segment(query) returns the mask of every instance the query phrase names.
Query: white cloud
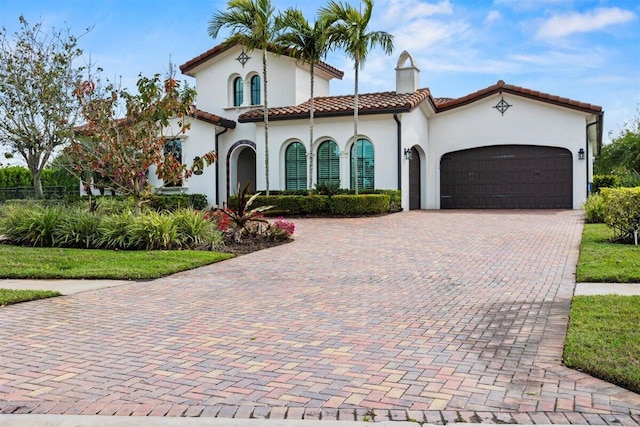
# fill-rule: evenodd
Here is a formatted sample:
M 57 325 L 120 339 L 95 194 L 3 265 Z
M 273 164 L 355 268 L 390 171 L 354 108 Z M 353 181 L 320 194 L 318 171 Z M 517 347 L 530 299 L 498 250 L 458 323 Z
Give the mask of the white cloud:
M 574 33 L 598 31 L 612 25 L 625 23 L 633 20 L 637 17 L 633 12 L 614 7 L 612 8 L 599 8 L 583 13 L 576 13 L 554 16 L 542 23 L 535 36 L 540 39 L 547 39 L 564 37 Z
M 485 19 L 485 24 L 489 25 L 501 19 L 502 17 L 501 13 L 497 10 L 491 10 L 487 15 Z
M 571 3 L 572 0 L 494 0 L 493 5 L 496 6 L 506 6 L 518 11 L 539 10 L 541 6 L 550 5 L 555 5 L 565 3 Z
M 453 8 L 449 0 L 442 0 L 436 3 L 430 3 L 419 0 L 389 0 L 387 4 L 383 5 L 383 8 L 386 9 L 384 13 L 385 20 L 390 21 L 397 21 L 398 18 L 407 19 L 407 18 L 412 20 L 437 15 L 451 15 L 453 12 Z

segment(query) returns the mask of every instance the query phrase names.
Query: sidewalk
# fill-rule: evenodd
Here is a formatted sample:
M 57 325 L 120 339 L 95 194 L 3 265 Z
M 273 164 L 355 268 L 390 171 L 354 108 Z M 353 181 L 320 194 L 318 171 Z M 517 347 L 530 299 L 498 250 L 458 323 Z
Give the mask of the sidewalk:
M 68 295 L 83 292 L 137 283 L 135 281 L 119 280 L 85 280 L 81 279 L 73 280 L 30 280 L 8 279 L 0 279 L 0 288 L 9 289 L 32 290 L 46 290 L 57 291 L 64 295 Z M 574 291 L 574 295 L 605 295 L 609 294 L 626 295 L 640 295 L 640 283 L 577 283 Z

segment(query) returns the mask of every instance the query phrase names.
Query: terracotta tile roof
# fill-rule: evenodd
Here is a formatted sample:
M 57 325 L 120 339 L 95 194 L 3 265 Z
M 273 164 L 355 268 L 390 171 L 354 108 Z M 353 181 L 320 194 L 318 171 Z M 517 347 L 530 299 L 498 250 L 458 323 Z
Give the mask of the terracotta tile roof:
M 508 84 L 500 79 L 496 84 L 480 90 L 460 98 L 451 99 L 441 102 L 436 102 L 437 112 L 446 111 L 458 107 L 469 104 L 478 100 L 492 95 L 496 93 L 507 93 L 525 97 L 531 99 L 556 105 L 585 112 L 597 114 L 602 112 L 602 107 L 565 98 Z
M 431 95 L 427 88 L 406 94 L 397 94 L 393 92 L 366 93 L 359 95 L 359 115 L 405 112 L 411 111 Z M 345 95 L 343 96 L 335 96 L 314 98 L 315 117 L 329 117 L 353 115 L 354 95 Z M 289 120 L 309 117 L 310 101 L 294 106 L 269 108 L 269 120 Z M 263 109 L 255 109 L 241 114 L 238 119 L 239 122 L 258 122 L 263 120 Z
M 183 64 L 180 67 L 181 72 L 188 75 L 189 72 L 199 65 L 204 63 L 210 59 L 215 57 L 237 45 L 234 44 L 226 46 L 220 44 L 199 55 Z M 316 67 L 326 72 L 335 78 L 339 79 L 343 79 L 344 72 L 337 69 L 324 62 L 320 62 Z
M 200 120 L 207 122 L 214 125 L 232 129 L 236 127 L 236 122 L 207 112 L 194 107 L 192 111 L 195 117 Z

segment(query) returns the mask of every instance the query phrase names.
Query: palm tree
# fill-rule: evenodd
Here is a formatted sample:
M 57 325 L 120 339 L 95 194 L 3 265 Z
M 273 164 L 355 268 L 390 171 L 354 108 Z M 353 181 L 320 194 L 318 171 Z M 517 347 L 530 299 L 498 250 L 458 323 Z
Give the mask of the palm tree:
M 278 37 L 278 44 L 283 48 L 288 49 L 289 55 L 308 64 L 310 71 L 310 129 L 309 146 L 307 154 L 308 162 L 308 189 L 312 191 L 313 173 L 313 158 L 312 154 L 314 123 L 314 75 L 315 67 L 326 55 L 331 46 L 327 38 L 327 23 L 323 20 L 318 20 L 312 25 L 306 20 L 301 11 L 295 8 L 289 8 L 277 18 L 277 28 L 284 30 Z
M 263 74 L 264 108 L 265 156 L 266 194 L 269 195 L 269 165 L 268 132 L 267 51 L 273 44 L 276 38 L 276 33 L 274 9 L 270 0 L 229 0 L 226 11 L 215 12 L 209 23 L 208 32 L 211 37 L 216 38 L 220 30 L 225 27 L 230 29 L 232 35 L 221 45 L 226 46 L 238 44 L 243 45 L 248 51 L 257 50 L 262 50 Z
M 331 0 L 328 5 L 320 10 L 320 18 L 330 24 L 327 35 L 329 43 L 342 47 L 347 55 L 354 61 L 355 79 L 354 104 L 354 139 L 356 146 L 356 160 L 354 164 L 355 186 L 355 193 L 358 194 L 358 172 L 357 149 L 358 123 L 358 70 L 363 68 L 370 49 L 381 46 L 386 54 L 390 55 L 393 50 L 393 35 L 383 31 L 368 31 L 368 25 L 371 18 L 373 6 L 373 0 L 361 0 L 365 7 L 363 12 L 349 4 L 339 1 Z

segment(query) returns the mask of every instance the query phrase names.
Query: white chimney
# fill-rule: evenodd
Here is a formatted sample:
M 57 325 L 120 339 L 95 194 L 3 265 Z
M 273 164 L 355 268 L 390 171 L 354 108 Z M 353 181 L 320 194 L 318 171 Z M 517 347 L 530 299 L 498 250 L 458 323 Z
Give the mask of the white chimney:
M 419 87 L 419 76 L 420 70 L 415 65 L 412 57 L 407 51 L 403 51 L 398 60 L 396 71 L 396 94 L 414 93 Z

